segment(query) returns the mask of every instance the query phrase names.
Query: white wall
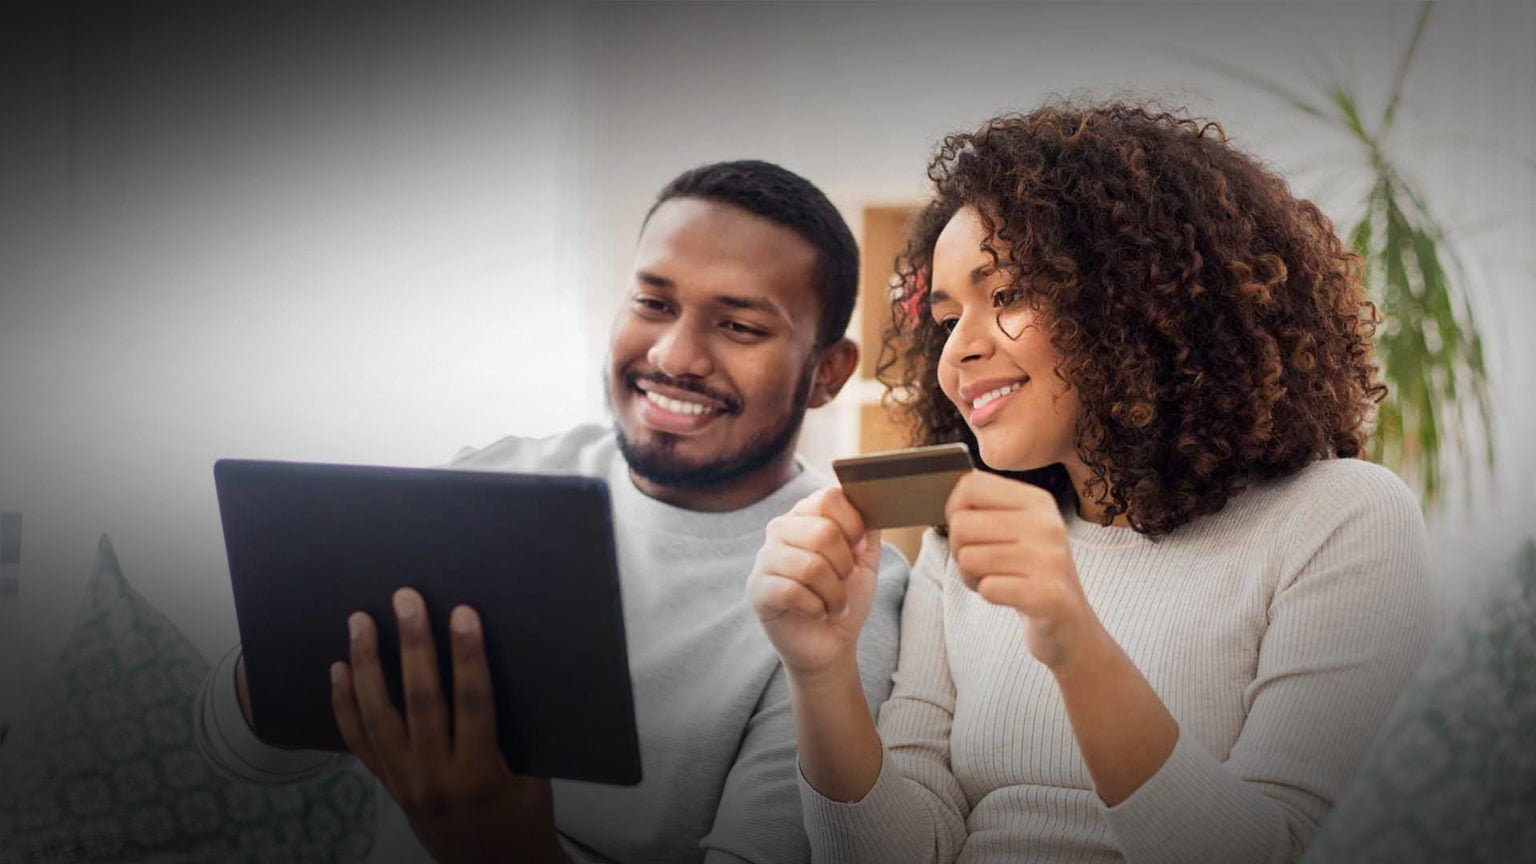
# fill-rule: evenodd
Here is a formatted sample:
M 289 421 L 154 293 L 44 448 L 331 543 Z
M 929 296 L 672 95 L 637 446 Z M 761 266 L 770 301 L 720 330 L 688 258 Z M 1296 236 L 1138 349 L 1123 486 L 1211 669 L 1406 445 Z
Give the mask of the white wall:
M 512 431 L 538 435 L 567 427 L 583 416 L 578 393 L 599 368 L 581 349 L 585 313 L 572 201 L 564 194 L 574 117 L 570 15 L 411 2 L 372 4 L 197 4 L 107 15 L 63 32 L 35 23 L 1 52 L 3 103 L 26 122 L 6 126 L 0 166 L 0 286 L 0 509 L 23 511 L 22 587 L 0 635 L 0 699 L 18 699 L 58 649 L 101 531 L 110 532 L 130 580 L 210 654 L 224 651 L 235 632 L 211 475 L 215 458 L 235 456 L 428 465 Z
M 546 10 L 395 0 L 386 3 L 254 4 L 248 9 L 161 6 L 65 28 L 61 16 L 15 29 L 0 55 L 0 97 L 7 119 L 0 155 L 0 509 L 25 511 L 22 595 L 0 634 L 0 708 L 27 690 L 60 643 L 99 531 L 111 531 L 130 578 L 212 654 L 234 637 L 210 474 L 213 459 L 232 455 L 423 465 L 509 432 L 537 434 L 602 416 L 601 360 L 640 219 L 658 188 L 679 171 L 708 160 L 761 156 L 816 180 L 854 223 L 863 204 L 919 198 L 927 156 L 938 137 L 1006 109 L 1029 109 L 1050 92 L 1151 93 L 1221 120 L 1237 142 L 1271 162 L 1342 218 L 1351 202 L 1342 140 L 1249 89 L 1187 64 L 1181 51 L 1222 58 L 1301 86 L 1323 56 L 1379 100 L 1417 11 L 1414 4 L 1164 4 L 595 4 Z M 1536 428 L 1536 404 L 1517 396 L 1535 359 L 1521 329 L 1536 321 L 1532 235 L 1536 179 L 1509 157 L 1446 144 L 1449 133 L 1496 140 L 1515 156 L 1536 157 L 1536 14 L 1524 4 L 1460 4 L 1437 12 L 1408 89 L 1403 143 L 1413 145 L 1408 161 L 1457 225 L 1500 216 L 1491 230 L 1465 236 L 1500 378 L 1501 484 L 1464 513 L 1451 510 L 1434 525 L 1451 584 L 1501 558 L 1536 527 L 1535 459 L 1522 445 Z M 810 419 L 804 449 L 817 464 L 851 447 L 851 399 Z
M 1362 192 L 1349 140 L 1249 87 L 1190 63 L 1191 54 L 1220 59 L 1306 92 L 1328 70 L 1354 85 L 1378 115 L 1419 11 L 1417 3 L 1131 3 L 1076 3 L 614 4 L 586 8 L 583 18 L 583 162 L 588 183 L 582 214 L 594 252 L 587 350 L 597 352 L 626 271 L 637 218 L 661 184 L 680 170 L 712 159 L 757 156 L 780 162 L 818 182 L 854 225 L 864 204 L 921 199 L 927 157 L 940 137 L 1006 110 L 1028 110 L 1052 94 L 1149 95 L 1221 121 L 1236 144 L 1272 164 L 1341 222 L 1352 219 Z M 1536 8 L 1527 3 L 1448 3 L 1435 8 L 1408 81 L 1396 137 L 1402 162 L 1453 227 L 1472 274 L 1495 374 L 1500 462 L 1496 488 L 1480 488 L 1470 506 L 1455 498 L 1431 522 L 1452 606 L 1536 529 L 1536 454 L 1524 443 L 1536 429 L 1536 401 L 1526 396 L 1536 351 L 1521 329 L 1536 325 L 1536 99 Z M 820 465 L 854 446 L 852 399 L 809 418 L 802 450 Z

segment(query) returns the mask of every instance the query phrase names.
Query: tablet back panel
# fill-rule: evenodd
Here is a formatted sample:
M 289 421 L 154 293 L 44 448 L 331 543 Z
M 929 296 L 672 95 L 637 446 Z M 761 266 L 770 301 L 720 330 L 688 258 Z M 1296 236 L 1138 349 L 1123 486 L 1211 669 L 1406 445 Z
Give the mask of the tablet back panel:
M 602 480 L 580 477 L 233 460 L 220 460 L 214 468 L 256 734 L 277 746 L 345 750 L 330 707 L 329 665 L 348 658 L 347 617 L 356 609 L 369 613 L 379 627 L 381 662 L 396 706 L 400 706 L 399 641 L 390 599 L 397 587 L 414 586 L 426 600 L 447 701 L 451 702 L 451 665 L 447 639 L 449 613 L 460 603 L 480 612 L 493 682 L 501 748 L 512 771 L 531 775 L 627 784 L 639 782 L 640 767 L 608 494 Z

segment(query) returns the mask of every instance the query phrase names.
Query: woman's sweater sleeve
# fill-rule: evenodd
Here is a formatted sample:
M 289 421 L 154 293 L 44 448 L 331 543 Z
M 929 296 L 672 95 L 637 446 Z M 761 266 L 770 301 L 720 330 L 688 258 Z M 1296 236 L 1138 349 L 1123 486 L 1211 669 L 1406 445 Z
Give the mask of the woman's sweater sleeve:
M 968 803 L 950 767 L 950 732 L 955 702 L 955 688 L 950 674 L 944 636 L 943 585 L 949 560 L 948 543 L 929 530 L 911 574 L 902 612 L 899 656 L 890 699 L 879 709 L 878 724 L 884 747 L 881 771 L 875 784 L 862 800 L 850 803 L 836 802 L 821 795 L 800 775 L 801 801 L 814 861 L 846 864 L 903 862 L 941 864 L 954 861 L 965 842 Z
M 1260 644 L 1255 678 L 1244 694 L 1246 721 L 1224 764 L 1183 730 L 1166 764 L 1123 803 L 1101 809 L 1127 862 L 1287 862 L 1299 859 L 1432 641 L 1438 614 L 1424 526 L 1416 499 L 1396 477 L 1376 466 L 1358 463 L 1330 474 L 1329 483 L 1298 501 L 1285 525 L 1277 525 L 1279 579 L 1268 608 L 1268 626 Z

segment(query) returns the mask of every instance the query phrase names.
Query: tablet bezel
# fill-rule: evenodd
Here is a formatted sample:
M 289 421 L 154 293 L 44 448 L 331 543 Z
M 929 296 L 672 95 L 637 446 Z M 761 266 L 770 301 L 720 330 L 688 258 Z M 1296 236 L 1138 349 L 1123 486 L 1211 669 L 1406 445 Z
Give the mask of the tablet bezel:
M 423 594 L 434 635 L 445 694 L 452 694 L 447 616 L 460 602 L 476 607 L 484 623 L 484 640 L 494 686 L 499 740 L 508 766 L 518 774 L 620 784 L 638 783 L 641 773 L 609 496 L 605 482 L 589 477 L 231 459 L 217 461 L 214 472 L 256 735 L 276 747 L 345 750 L 330 707 L 329 665 L 348 656 L 346 617 L 354 610 L 370 613 L 378 627 L 381 660 L 394 704 L 400 706 L 399 641 L 390 603 L 394 590 L 408 584 Z

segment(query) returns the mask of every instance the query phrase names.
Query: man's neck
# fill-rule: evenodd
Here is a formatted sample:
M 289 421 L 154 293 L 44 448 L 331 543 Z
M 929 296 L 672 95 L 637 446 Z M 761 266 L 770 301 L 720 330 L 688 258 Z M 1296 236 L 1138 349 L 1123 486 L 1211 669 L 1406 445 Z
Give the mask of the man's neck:
M 638 475 L 631 468 L 630 475 L 637 488 L 649 497 L 674 507 L 701 512 L 727 512 L 742 509 L 758 502 L 771 495 L 799 473 L 792 449 L 788 449 L 783 456 L 756 472 L 723 484 L 704 487 L 679 488 L 660 485 Z

